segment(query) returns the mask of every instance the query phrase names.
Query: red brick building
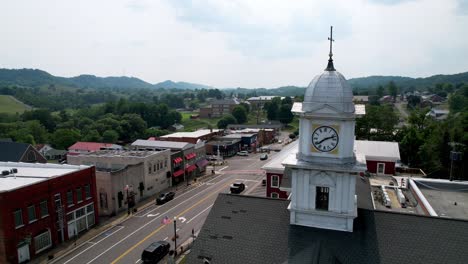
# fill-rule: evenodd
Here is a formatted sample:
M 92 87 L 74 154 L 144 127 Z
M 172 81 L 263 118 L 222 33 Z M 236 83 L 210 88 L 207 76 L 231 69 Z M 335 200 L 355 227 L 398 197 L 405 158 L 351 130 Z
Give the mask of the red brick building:
M 95 183 L 95 167 L 51 164 L 35 164 L 8 162 L 0 162 L 0 226 L 0 263 L 23 263 L 63 242 L 71 239 L 75 236 L 86 231 L 98 223 L 97 201 Z
M 272 159 L 262 167 L 266 172 L 266 197 L 288 199 L 289 191 L 284 189 L 280 189 L 281 183 L 282 182 L 285 168 L 281 163 L 290 155 L 295 155 L 298 151 L 298 141 L 295 141 L 288 145 L 279 153 Z

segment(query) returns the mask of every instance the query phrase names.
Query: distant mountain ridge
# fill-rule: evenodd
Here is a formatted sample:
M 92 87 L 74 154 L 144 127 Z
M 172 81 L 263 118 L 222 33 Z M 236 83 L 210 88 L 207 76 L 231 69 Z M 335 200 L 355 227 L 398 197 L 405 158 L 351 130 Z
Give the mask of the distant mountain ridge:
M 174 82 L 169 80 L 154 84 L 149 83 L 135 77 L 128 77 L 124 76 L 116 77 L 98 77 L 94 75 L 89 75 L 85 74 L 70 78 L 54 76 L 44 71 L 36 69 L 0 69 L 0 85 L 16 85 L 30 87 L 35 87 L 43 85 L 49 85 L 53 84 L 60 85 L 65 85 L 80 88 L 129 88 L 139 89 L 143 88 L 156 89 L 180 89 L 184 90 L 205 89 L 214 89 L 211 86 L 186 82 Z
M 67 78 L 54 76 L 44 71 L 36 69 L 0 69 L 0 85 L 13 85 L 29 87 L 35 87 L 54 84 L 63 85 L 79 88 L 104 88 L 165 89 L 169 90 L 174 89 L 184 90 L 207 89 L 215 89 L 216 87 L 202 84 L 198 84 L 186 82 L 176 82 L 169 80 L 154 84 L 146 82 L 138 78 L 122 76 L 120 77 L 99 77 L 92 75 L 81 75 L 74 77 Z M 391 81 L 394 81 L 396 85 L 404 89 L 411 87 L 418 89 L 423 89 L 433 86 L 438 83 L 450 83 L 455 84 L 464 83 L 468 83 L 468 72 L 449 75 L 438 75 L 422 78 L 416 78 L 397 76 L 373 76 L 357 78 L 353 78 L 348 80 L 352 88 L 358 90 L 363 90 L 374 89 L 380 85 L 385 86 Z M 277 88 L 226 88 L 221 90 L 228 93 L 267 95 L 290 96 L 303 95 L 306 87 L 290 86 L 284 86 Z

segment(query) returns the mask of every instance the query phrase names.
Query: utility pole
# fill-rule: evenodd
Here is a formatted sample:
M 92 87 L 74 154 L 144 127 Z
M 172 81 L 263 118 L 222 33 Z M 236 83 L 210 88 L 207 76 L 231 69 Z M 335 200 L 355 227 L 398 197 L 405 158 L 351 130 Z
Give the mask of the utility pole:
M 452 150 L 450 153 L 450 161 L 451 159 L 450 165 L 450 169 L 449 180 L 452 181 L 453 181 L 453 165 L 454 161 L 460 161 L 462 158 L 462 152 L 458 151 L 456 151 L 457 146 L 462 147 L 464 146 L 464 144 L 455 142 L 449 142 L 449 144 L 452 148 Z
M 176 258 L 177 254 L 177 238 L 176 227 L 176 223 L 177 217 L 175 217 L 173 218 L 174 228 L 174 250 L 175 248 L 174 253 L 174 258 Z

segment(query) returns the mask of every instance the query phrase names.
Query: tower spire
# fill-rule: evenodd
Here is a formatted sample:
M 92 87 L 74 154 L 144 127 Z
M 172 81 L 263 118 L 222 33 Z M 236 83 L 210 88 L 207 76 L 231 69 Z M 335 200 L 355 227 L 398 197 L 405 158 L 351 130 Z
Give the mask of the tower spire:
M 331 26 L 330 29 L 330 37 L 328 39 L 330 42 L 330 48 L 328 64 L 326 69 L 324 70 L 329 71 L 335 71 L 335 68 L 334 68 L 332 56 L 333 56 L 332 49 L 332 43 L 334 42 L 333 35 L 333 26 Z

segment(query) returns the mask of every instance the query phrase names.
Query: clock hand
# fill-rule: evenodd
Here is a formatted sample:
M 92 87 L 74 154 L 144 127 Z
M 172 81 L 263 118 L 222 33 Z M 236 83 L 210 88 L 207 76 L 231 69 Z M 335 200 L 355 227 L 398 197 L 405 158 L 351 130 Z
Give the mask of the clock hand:
M 318 144 L 319 144 L 329 139 L 335 138 L 335 135 L 329 137 L 327 137 L 318 142 Z

